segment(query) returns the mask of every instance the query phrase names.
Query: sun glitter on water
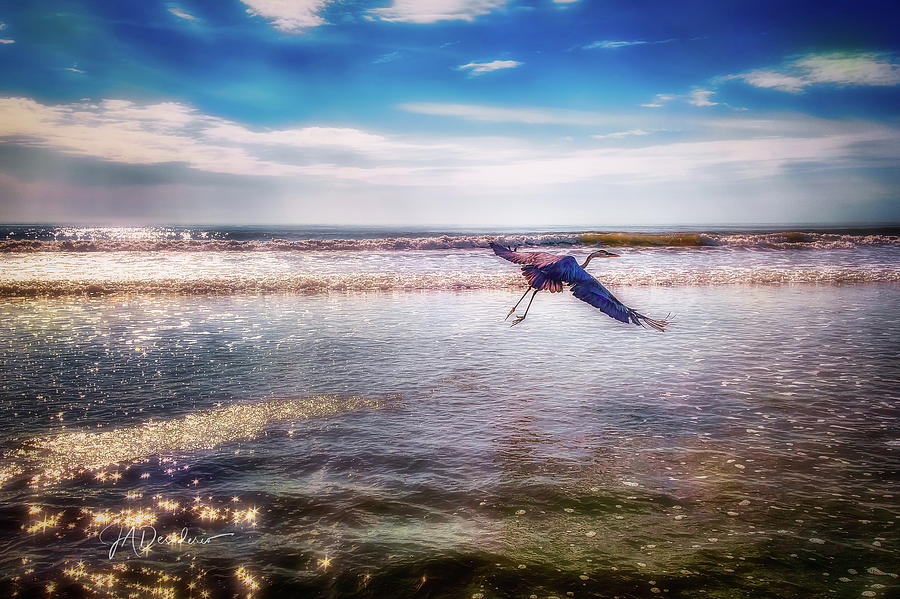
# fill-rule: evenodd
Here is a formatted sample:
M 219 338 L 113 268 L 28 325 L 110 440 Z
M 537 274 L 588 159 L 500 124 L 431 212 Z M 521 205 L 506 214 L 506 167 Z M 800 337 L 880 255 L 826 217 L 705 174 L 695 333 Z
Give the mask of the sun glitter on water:
M 358 397 L 317 396 L 303 399 L 279 400 L 245 404 L 236 404 L 221 408 L 193 413 L 182 418 L 167 420 L 150 420 L 140 425 L 116 428 L 102 432 L 63 433 L 26 442 L 0 474 L 0 481 L 12 479 L 28 470 L 34 471 L 29 483 L 34 487 L 52 485 L 90 471 L 98 482 L 117 482 L 123 477 L 118 468 L 107 471 L 110 466 L 124 465 L 154 455 L 164 456 L 178 451 L 207 450 L 232 442 L 256 438 L 269 427 L 278 423 L 328 416 L 364 408 L 379 408 L 382 401 Z M 176 469 L 170 468 L 164 472 L 171 475 Z

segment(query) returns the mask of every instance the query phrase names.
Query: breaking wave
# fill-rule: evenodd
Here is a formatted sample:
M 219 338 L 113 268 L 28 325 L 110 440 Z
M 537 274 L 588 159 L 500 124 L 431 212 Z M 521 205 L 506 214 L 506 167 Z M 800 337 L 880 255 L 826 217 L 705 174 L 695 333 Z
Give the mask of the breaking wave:
M 126 296 L 139 295 L 186 295 L 307 294 L 338 292 L 439 291 L 456 291 L 522 288 L 525 283 L 518 271 L 500 274 L 476 274 L 465 272 L 414 273 L 333 273 L 247 276 L 235 277 L 124 279 L 35 279 L 16 281 L 0 281 L 0 297 Z M 895 283 L 900 282 L 900 270 L 887 268 L 862 269 L 842 267 L 803 267 L 763 269 L 746 267 L 724 269 L 609 272 L 603 274 L 603 282 L 609 286 L 710 286 L 743 284 L 760 285 Z
M 584 245 L 598 245 L 614 247 L 736 247 L 778 249 L 798 248 L 831 249 L 876 246 L 900 246 L 900 236 L 881 234 L 857 234 L 814 232 L 786 231 L 782 232 L 752 233 L 671 233 L 652 234 L 632 233 L 582 233 L 579 238 Z
M 409 237 L 391 237 L 364 239 L 242 240 L 204 239 L 77 239 L 55 240 L 9 239 L 0 241 L 0 253 L 36 252 L 153 252 L 157 251 L 186 252 L 216 251 L 221 252 L 295 251 L 300 252 L 445 250 L 487 248 L 490 242 L 495 241 L 504 245 L 527 247 L 565 247 L 598 245 L 612 247 L 736 247 L 778 249 L 804 248 L 817 249 L 831 249 L 878 246 L 900 246 L 900 235 L 879 233 L 815 232 L 786 231 L 758 233 L 658 233 L 590 232 L 559 234 L 487 235 L 452 235 Z

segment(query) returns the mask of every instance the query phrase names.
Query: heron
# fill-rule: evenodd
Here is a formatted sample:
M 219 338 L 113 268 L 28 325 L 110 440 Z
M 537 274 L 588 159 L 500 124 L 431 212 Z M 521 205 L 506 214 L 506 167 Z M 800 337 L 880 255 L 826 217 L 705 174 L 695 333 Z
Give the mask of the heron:
M 536 294 L 543 289 L 552 293 L 561 292 L 567 284 L 575 297 L 599 309 L 616 320 L 641 326 L 648 326 L 663 333 L 671 321 L 664 319 L 652 319 L 623 304 L 594 277 L 585 270 L 592 259 L 621 257 L 616 254 L 602 249 L 592 252 L 580 266 L 572 255 L 562 256 L 544 252 L 523 252 L 491 242 L 490 246 L 495 254 L 511 262 L 522 265 L 522 273 L 529 285 L 524 294 L 507 315 L 506 320 L 513 314 L 531 290 L 533 291 L 524 314 L 514 320 L 511 326 L 515 326 L 525 319 Z

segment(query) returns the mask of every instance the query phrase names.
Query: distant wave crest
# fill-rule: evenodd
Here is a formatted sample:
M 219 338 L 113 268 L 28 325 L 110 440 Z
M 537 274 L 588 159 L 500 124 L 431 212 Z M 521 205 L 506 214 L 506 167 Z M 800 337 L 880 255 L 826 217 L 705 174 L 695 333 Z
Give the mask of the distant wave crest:
M 544 235 L 518 235 L 500 236 L 478 235 L 449 235 L 429 237 L 400 237 L 365 239 L 324 239 L 288 240 L 278 239 L 262 241 L 172 239 L 152 240 L 139 239 L 131 240 L 68 240 L 58 241 L 14 240 L 0 241 L 0 252 L 92 252 L 115 251 L 229 251 L 242 252 L 265 251 L 386 251 L 441 250 L 487 248 L 490 242 L 497 240 L 503 244 L 519 246 L 573 246 L 582 244 L 577 234 L 562 235 L 548 234 Z
M 873 246 L 900 246 L 900 236 L 888 234 L 857 234 L 818 232 L 787 231 L 760 233 L 652 233 L 590 232 L 562 234 L 500 235 L 452 235 L 417 237 L 394 237 L 367 239 L 248 240 L 194 239 L 138 239 L 40 240 L 0 240 L 0 253 L 34 252 L 110 252 L 114 251 L 153 252 L 157 251 L 194 252 L 208 251 L 225 252 L 285 251 L 289 252 L 445 250 L 487 248 L 492 240 L 505 245 L 525 247 L 561 247 L 601 245 L 611 247 L 737 247 L 775 249 L 808 248 L 813 249 L 834 249 Z
M 669 233 L 653 234 L 631 233 L 585 233 L 579 235 L 579 242 L 585 245 L 599 245 L 615 247 L 738 247 L 772 249 L 834 249 L 873 246 L 900 246 L 900 236 L 883 234 L 859 234 L 789 231 L 783 232 L 751 233 Z

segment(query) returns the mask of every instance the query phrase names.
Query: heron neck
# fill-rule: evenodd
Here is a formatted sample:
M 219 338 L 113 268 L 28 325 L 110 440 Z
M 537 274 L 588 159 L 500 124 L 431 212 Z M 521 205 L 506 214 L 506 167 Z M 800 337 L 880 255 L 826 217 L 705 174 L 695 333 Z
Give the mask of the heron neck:
M 581 266 L 582 269 L 586 269 L 589 263 L 594 256 L 593 254 L 590 254 Z

